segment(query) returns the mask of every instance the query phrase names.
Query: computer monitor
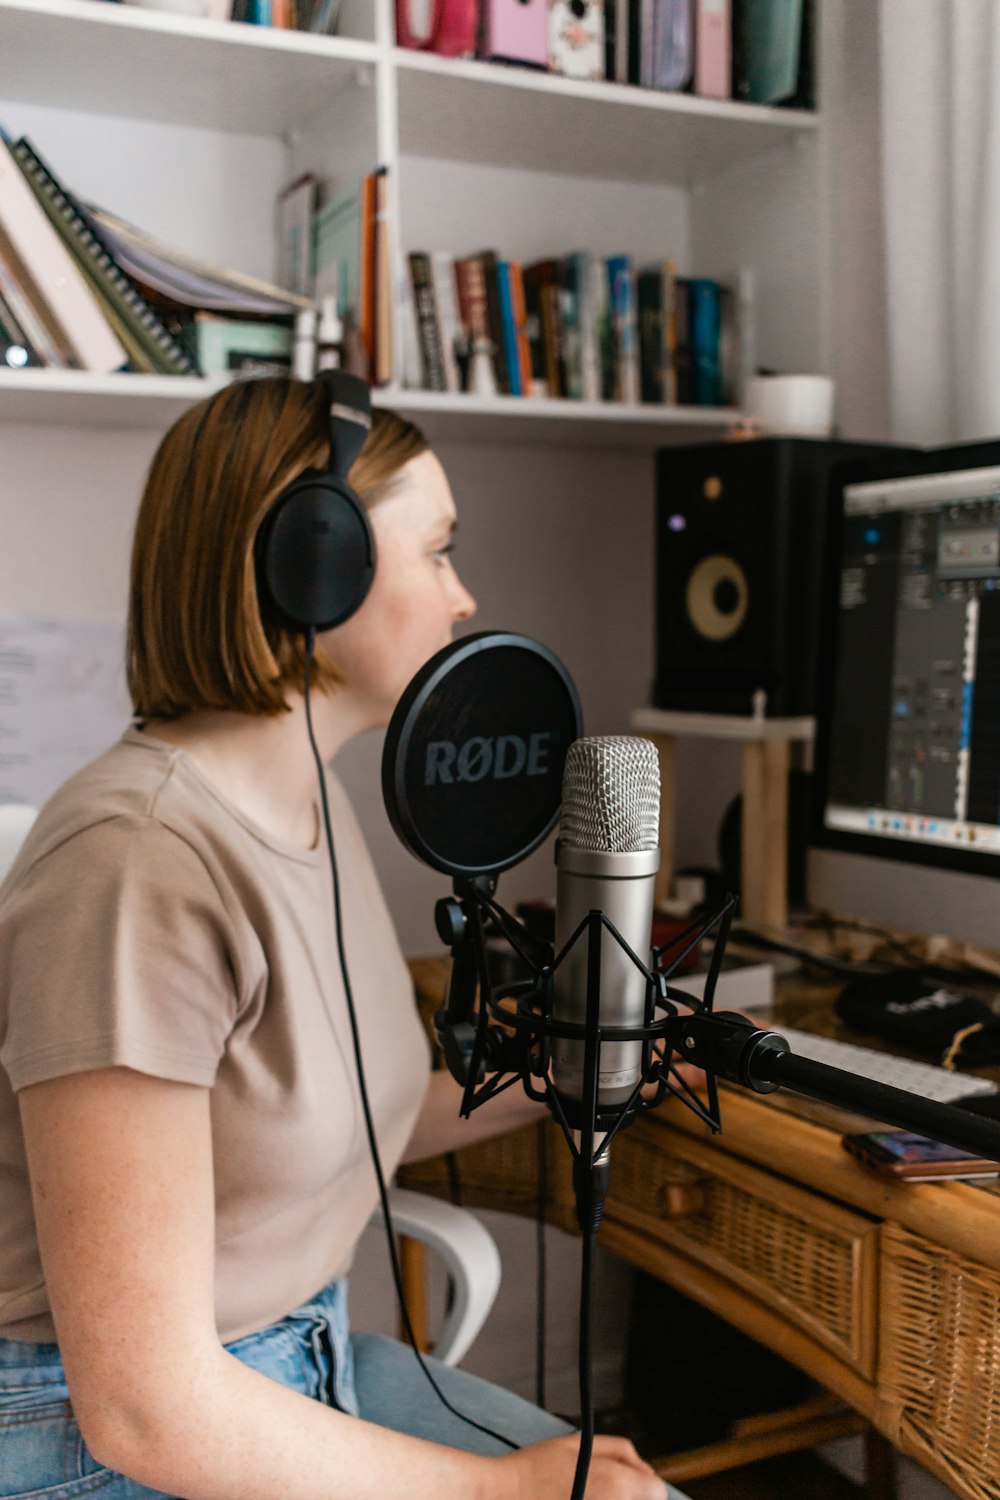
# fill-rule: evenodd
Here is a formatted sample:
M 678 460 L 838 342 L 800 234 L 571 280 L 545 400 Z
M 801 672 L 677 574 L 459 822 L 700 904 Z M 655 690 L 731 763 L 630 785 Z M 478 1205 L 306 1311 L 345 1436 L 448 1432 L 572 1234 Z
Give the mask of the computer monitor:
M 1000 737 L 1000 463 L 990 466 L 886 478 L 854 478 L 839 491 L 839 543 L 834 544 L 827 611 L 828 653 L 818 714 L 813 835 L 808 877 L 810 905 L 859 918 L 1000 948 Z

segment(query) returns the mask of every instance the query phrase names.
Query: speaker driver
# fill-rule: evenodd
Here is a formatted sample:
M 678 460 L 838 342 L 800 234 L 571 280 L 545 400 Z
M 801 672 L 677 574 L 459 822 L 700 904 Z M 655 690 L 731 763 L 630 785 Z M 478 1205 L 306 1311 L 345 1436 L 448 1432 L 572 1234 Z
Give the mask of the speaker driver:
M 687 584 L 685 598 L 688 618 L 694 630 L 702 637 L 713 642 L 727 642 L 740 630 L 746 618 L 749 604 L 749 584 L 744 570 L 733 557 L 715 553 L 701 560 L 691 572 Z

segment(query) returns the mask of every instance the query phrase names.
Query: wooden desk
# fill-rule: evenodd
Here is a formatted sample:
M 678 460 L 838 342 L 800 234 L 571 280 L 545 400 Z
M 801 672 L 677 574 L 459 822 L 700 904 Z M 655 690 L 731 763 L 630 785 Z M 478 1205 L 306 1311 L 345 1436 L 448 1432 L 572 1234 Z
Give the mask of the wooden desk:
M 616 1141 L 601 1243 L 628 1261 L 651 1272 L 795 1363 L 848 1403 L 901 1451 L 917 1459 L 966 1500 L 1000 1500 L 1000 1188 L 966 1183 L 910 1184 L 883 1182 L 849 1157 L 838 1142 L 855 1118 L 784 1094 L 762 1097 L 726 1088 L 722 1102 L 724 1131 L 717 1140 L 689 1111 L 671 1101 L 638 1121 Z M 531 1129 L 457 1153 L 465 1204 L 530 1214 L 536 1210 L 536 1131 Z M 832 1032 L 828 988 L 783 982 L 774 1020 Z M 574 1230 L 568 1151 L 554 1125 L 546 1130 L 549 1222 Z M 403 1184 L 449 1196 L 445 1164 L 436 1160 L 400 1173 Z M 438 1004 L 446 970 L 437 960 L 413 967 L 420 992 Z

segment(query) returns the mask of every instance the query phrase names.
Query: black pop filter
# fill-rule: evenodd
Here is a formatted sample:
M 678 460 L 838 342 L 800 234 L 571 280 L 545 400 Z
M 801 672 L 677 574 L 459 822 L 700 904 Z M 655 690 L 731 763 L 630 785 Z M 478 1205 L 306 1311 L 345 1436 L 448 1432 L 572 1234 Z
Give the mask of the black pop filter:
M 570 744 L 582 734 L 580 703 L 571 677 L 553 653 L 530 638 L 506 632 L 484 632 L 458 640 L 435 655 L 409 683 L 390 720 L 383 754 L 381 787 L 391 822 L 401 841 L 423 862 L 451 876 L 490 875 L 519 862 L 538 846 L 554 826 L 561 804 L 563 764 Z

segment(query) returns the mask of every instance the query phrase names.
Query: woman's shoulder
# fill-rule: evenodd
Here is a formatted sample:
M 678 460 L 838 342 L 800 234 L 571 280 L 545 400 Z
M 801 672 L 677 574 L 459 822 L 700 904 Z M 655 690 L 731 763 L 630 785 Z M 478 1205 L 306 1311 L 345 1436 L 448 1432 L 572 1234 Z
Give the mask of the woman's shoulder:
M 143 742 L 141 734 L 130 728 L 108 749 L 69 778 L 45 802 L 32 825 L 10 873 L 13 879 L 19 870 L 36 864 L 58 850 L 79 850 L 82 858 L 88 857 L 86 850 L 112 832 L 127 829 L 131 835 L 144 833 L 151 844 L 160 841 L 169 824 L 159 813 L 165 802 L 164 794 L 176 774 L 176 757 L 166 745 Z

